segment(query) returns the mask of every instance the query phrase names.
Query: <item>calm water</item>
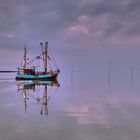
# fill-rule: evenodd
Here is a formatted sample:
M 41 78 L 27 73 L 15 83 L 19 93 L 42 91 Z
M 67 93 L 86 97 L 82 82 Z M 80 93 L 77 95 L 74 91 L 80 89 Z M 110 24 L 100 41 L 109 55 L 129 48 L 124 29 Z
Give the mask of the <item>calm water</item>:
M 97 67 L 90 70 L 74 66 L 69 70 L 61 71 L 58 80 L 60 84 L 60 87 L 47 85 L 27 85 L 20 83 L 20 87 L 18 83 L 13 80 L 0 80 L 0 139 L 3 140 L 51 140 L 121 140 L 133 140 L 131 139 L 140 140 L 140 86 L 140 78 L 139 69 L 135 70 L 132 77 L 131 70 L 127 67 L 116 69 L 118 68 L 113 67 L 110 76 L 110 82 L 108 76 L 108 67 Z M 47 92 L 44 92 L 46 86 Z

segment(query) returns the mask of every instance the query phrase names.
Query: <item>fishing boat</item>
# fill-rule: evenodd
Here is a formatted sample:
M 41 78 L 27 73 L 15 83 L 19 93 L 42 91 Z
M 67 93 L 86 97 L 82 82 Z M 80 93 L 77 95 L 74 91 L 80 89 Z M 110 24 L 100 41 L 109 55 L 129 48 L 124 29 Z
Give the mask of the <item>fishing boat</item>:
M 19 80 L 25 80 L 46 81 L 51 81 L 56 80 L 58 75 L 60 71 L 56 65 L 54 58 L 52 57 L 54 61 L 55 67 L 55 69 L 52 69 L 51 64 L 51 58 L 49 54 L 48 47 L 48 42 L 44 42 L 46 43 L 40 43 L 41 53 L 41 54 L 36 56 L 35 58 L 31 59 L 30 60 L 27 56 L 27 50 L 25 45 L 24 50 L 24 55 L 23 62 L 21 66 L 20 68 L 19 66 L 16 76 L 16 78 L 14 79 Z M 43 69 L 45 70 L 40 71 L 39 69 L 38 71 L 38 67 L 37 65 L 39 64 L 36 65 L 32 63 L 37 60 L 41 60 L 42 61 Z M 50 65 L 50 68 L 47 66 Z

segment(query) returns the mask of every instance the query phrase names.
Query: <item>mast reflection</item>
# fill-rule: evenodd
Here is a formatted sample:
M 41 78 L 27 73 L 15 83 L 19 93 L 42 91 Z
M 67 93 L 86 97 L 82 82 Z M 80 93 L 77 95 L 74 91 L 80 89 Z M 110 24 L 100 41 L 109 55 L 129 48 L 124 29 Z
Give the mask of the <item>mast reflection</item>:
M 23 103 L 24 101 L 24 107 L 25 113 L 27 113 L 27 109 L 29 105 L 30 98 L 34 99 L 35 102 L 41 104 L 41 108 L 40 112 L 41 116 L 43 114 L 48 115 L 48 102 L 52 93 L 52 88 L 53 88 L 57 89 L 60 85 L 57 80 L 53 81 L 18 81 L 17 85 L 18 87 L 18 92 L 22 93 Z M 50 93 L 48 92 L 48 88 L 50 89 Z M 39 89 L 41 88 L 42 90 Z M 39 95 L 36 95 L 37 94 Z

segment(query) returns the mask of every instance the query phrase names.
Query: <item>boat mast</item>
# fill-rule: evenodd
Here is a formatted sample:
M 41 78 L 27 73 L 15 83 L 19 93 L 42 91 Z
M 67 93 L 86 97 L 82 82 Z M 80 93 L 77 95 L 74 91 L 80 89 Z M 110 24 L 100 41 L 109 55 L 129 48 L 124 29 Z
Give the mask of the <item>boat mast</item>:
M 48 61 L 47 63 L 48 59 L 48 41 L 47 43 L 46 41 L 44 46 L 43 43 L 40 43 L 42 52 L 42 55 L 43 59 L 42 57 L 44 66 L 45 73 L 47 73 L 47 69 Z
M 47 73 L 47 69 L 48 61 L 47 63 L 48 59 L 48 42 L 45 42 L 44 55 L 44 63 L 45 69 L 45 73 Z
M 23 69 L 26 69 L 27 67 L 27 54 L 26 45 L 24 48 L 24 62 Z

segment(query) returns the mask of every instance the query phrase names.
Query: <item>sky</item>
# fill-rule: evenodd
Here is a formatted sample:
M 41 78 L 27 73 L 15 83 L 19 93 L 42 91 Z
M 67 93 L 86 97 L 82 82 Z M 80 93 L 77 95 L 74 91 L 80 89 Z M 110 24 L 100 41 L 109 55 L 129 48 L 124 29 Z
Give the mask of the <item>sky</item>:
M 72 0 L 11 0 L 0 0 L 0 45 L 1 57 L 7 55 L 10 57 L 13 53 L 12 59 L 16 58 L 18 53 L 21 56 L 24 44 L 25 46 L 25 41 L 29 49 L 36 50 L 40 42 L 48 41 L 50 46 L 54 52 L 60 64 L 68 64 L 78 63 L 79 65 L 84 63 L 87 64 L 92 61 L 94 64 L 99 62 L 100 64 L 108 63 L 110 60 L 116 63 L 121 63 L 122 61 L 131 65 L 135 62 L 139 66 L 139 54 L 140 50 L 139 46 L 140 42 L 140 27 L 139 29 L 140 21 L 140 0 Z M 9 60 L 6 57 L 5 60 Z
M 127 120 L 129 120 L 129 115 L 136 115 L 132 118 L 137 118 L 136 114 L 138 114 L 140 110 L 135 109 L 133 105 L 135 101 L 139 102 L 140 64 L 140 0 L 0 0 L 0 70 L 15 70 L 20 65 L 23 55 L 23 49 L 26 41 L 28 53 L 32 55 L 40 50 L 39 46 L 40 42 L 49 42 L 49 47 L 53 53 L 61 72 L 58 79 L 60 83 L 60 88 L 65 89 L 58 97 L 64 98 L 60 102 L 60 107 L 67 107 L 63 109 L 69 110 L 68 115 L 73 117 L 72 111 L 78 111 L 83 113 L 87 113 L 87 118 L 89 119 L 73 116 L 81 123 L 89 123 L 93 122 L 106 124 L 106 118 L 110 118 L 110 122 L 114 122 L 114 115 L 112 112 L 112 106 L 120 106 L 122 116 L 128 116 Z M 124 94 L 129 93 L 131 86 L 131 80 L 133 83 L 134 88 L 137 94 Z M 113 94 L 109 98 L 105 99 L 103 95 L 105 92 Z M 110 78 L 111 82 L 108 79 L 108 69 L 111 63 L 111 74 Z M 76 92 L 80 93 L 70 98 L 71 92 Z M 128 100 L 128 108 L 124 103 L 124 99 Z M 120 122 L 120 115 L 116 122 Z M 132 79 L 132 67 L 133 69 L 133 81 Z M 7 78 L 7 74 L 2 76 Z M 69 93 L 69 89 L 74 90 Z M 111 115 L 107 112 L 111 111 Z M 135 113 L 131 112 L 133 109 Z

